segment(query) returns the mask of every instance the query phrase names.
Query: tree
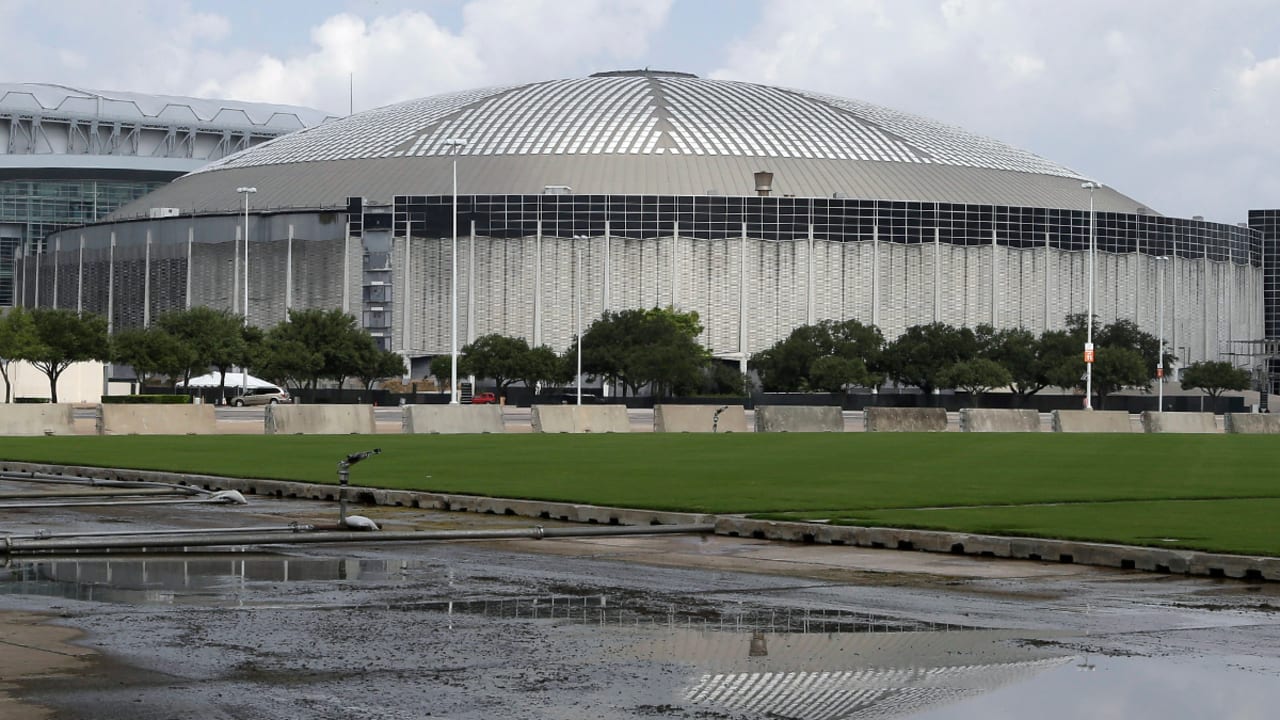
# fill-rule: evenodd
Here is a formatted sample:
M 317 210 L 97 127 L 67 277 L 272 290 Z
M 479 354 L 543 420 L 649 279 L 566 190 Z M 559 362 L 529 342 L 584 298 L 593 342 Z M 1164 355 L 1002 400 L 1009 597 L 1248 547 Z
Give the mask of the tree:
M 939 381 L 946 386 L 963 390 L 969 393 L 972 402 L 976 407 L 981 396 L 992 389 L 1009 385 L 1011 381 L 1011 373 L 1004 367 L 993 360 L 985 358 L 977 358 L 970 360 L 961 361 L 952 365 L 940 375 Z
M 978 332 L 982 356 L 994 361 L 1008 371 L 1009 378 L 1007 384 L 1020 401 L 1051 384 L 1047 377 L 1053 345 L 1051 341 L 1046 341 L 1047 332 L 1038 338 L 1031 332 L 1022 328 L 1013 328 L 996 331 L 984 338 L 984 332 Z
M 281 323 L 269 331 L 264 342 L 274 344 L 274 348 L 290 347 L 302 353 L 306 361 L 288 364 L 304 386 L 313 390 L 320 379 L 332 379 L 340 388 L 346 378 L 359 376 L 361 368 L 361 357 L 371 339 L 367 332 L 359 327 L 354 317 L 339 310 L 306 309 L 299 311 L 290 311 L 288 321 Z
M 1229 362 L 1213 361 L 1202 361 L 1190 365 L 1181 371 L 1181 382 L 1183 389 L 1200 389 L 1214 401 L 1226 391 L 1239 391 L 1249 389 L 1251 382 L 1251 376 L 1247 370 L 1232 366 Z
M 111 362 L 127 365 L 133 368 L 141 386 L 145 387 L 149 378 L 154 375 L 161 374 L 177 379 L 190 364 L 191 351 L 177 338 L 158 326 L 144 329 L 129 329 L 118 332 L 111 339 Z
M 452 370 L 452 354 L 444 354 L 432 358 L 429 363 L 429 372 L 438 380 L 440 387 L 447 387 L 453 375 Z
M 823 357 L 839 357 L 859 361 L 870 370 L 879 369 L 881 352 L 884 342 L 881 333 L 875 326 L 863 324 L 856 320 L 826 320 L 817 324 L 798 327 L 771 347 L 752 356 L 749 363 L 760 378 L 763 389 L 771 391 L 804 390 L 814 385 L 810 373 L 815 361 Z M 880 379 L 873 375 L 867 382 L 879 385 Z
M 360 379 L 366 392 L 371 390 L 374 383 L 380 380 L 403 377 L 408 371 L 403 357 L 398 353 L 380 348 L 370 337 L 367 347 L 362 350 L 359 356 L 357 375 Z
M 887 346 L 884 351 L 884 361 L 890 376 L 900 383 L 919 387 L 924 394 L 931 395 L 936 388 L 941 386 L 940 375 L 953 364 L 974 358 L 978 350 L 977 340 L 972 330 L 965 328 L 958 328 L 942 323 L 911 326 L 901 336 Z
M 82 315 L 67 309 L 36 308 L 30 312 L 36 341 L 26 349 L 23 359 L 27 360 L 49 379 L 51 400 L 58 403 L 57 390 L 58 377 L 73 363 L 94 360 L 108 360 L 109 348 L 106 319 L 97 315 Z
M 873 376 L 860 358 L 852 358 L 836 355 L 826 355 L 815 360 L 808 371 L 808 384 L 811 390 L 841 392 L 850 386 L 863 386 L 871 384 Z
M 219 395 L 225 399 L 225 373 L 232 366 L 243 362 L 246 354 L 242 318 L 225 310 L 217 310 L 202 306 L 195 307 L 163 315 L 157 321 L 158 326 L 176 338 L 191 353 L 184 358 L 187 363 L 183 371 L 184 386 L 188 387 L 192 374 L 202 374 L 212 367 L 220 371 Z
M 465 374 L 493 379 L 501 396 L 510 384 L 522 378 L 525 373 L 530 347 L 525 339 L 494 334 L 490 334 L 478 338 L 462 348 L 463 357 L 459 359 L 459 371 Z
M 563 357 L 557 356 L 553 349 L 545 345 L 541 345 L 534 348 L 529 349 L 521 366 L 518 379 L 524 383 L 531 391 L 540 384 L 549 385 L 561 385 L 571 380 L 575 374 L 576 355 L 567 353 Z
M 628 310 L 605 313 L 588 328 L 581 339 L 584 372 L 614 382 L 619 382 L 634 395 L 644 386 L 651 384 L 656 395 L 696 388 L 701 380 L 701 371 L 710 361 L 710 353 L 697 342 L 696 338 L 703 331 L 696 313 L 680 313 L 671 309 L 654 308 L 650 310 Z M 577 342 L 568 349 L 569 355 L 577 355 Z
M 1093 387 L 1099 398 L 1098 408 L 1105 408 L 1105 397 L 1119 390 L 1129 387 L 1149 387 L 1151 376 L 1143 356 L 1137 351 L 1131 348 L 1115 346 L 1107 346 L 1096 350 L 1093 372 Z
M 11 388 L 9 372 L 11 361 L 28 356 L 37 340 L 33 321 L 29 312 L 20 306 L 11 309 L 0 318 L 0 373 L 3 377 L 5 388 L 4 403 L 11 402 Z
M 1161 344 L 1156 337 L 1139 329 L 1135 322 L 1122 319 L 1094 331 L 1095 359 L 1092 372 L 1094 390 L 1098 396 L 1098 408 L 1104 407 L 1106 396 L 1123 388 L 1138 387 L 1149 389 L 1150 381 L 1154 376 Z M 1066 317 L 1067 332 L 1054 338 L 1053 360 L 1048 365 L 1051 384 L 1084 389 L 1086 370 L 1082 354 L 1087 331 L 1085 314 L 1073 314 Z M 1164 361 L 1166 367 L 1172 360 L 1173 356 L 1165 352 Z
M 308 378 L 317 376 L 323 369 L 323 356 L 299 341 L 284 336 L 272 330 L 265 337 L 253 356 L 251 364 L 257 374 L 275 383 L 295 391 L 301 388 Z

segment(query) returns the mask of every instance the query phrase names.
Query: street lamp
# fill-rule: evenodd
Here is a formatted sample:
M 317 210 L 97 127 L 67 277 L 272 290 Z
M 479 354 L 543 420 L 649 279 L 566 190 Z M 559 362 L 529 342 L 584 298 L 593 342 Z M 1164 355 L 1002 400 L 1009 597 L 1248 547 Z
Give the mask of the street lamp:
M 456 405 L 460 402 L 457 384 L 458 347 L 457 341 L 458 265 L 457 259 L 458 247 L 458 215 L 457 154 L 469 141 L 459 138 L 450 138 L 443 141 L 444 145 L 451 147 L 452 167 L 452 235 L 451 270 L 451 309 L 450 313 L 451 335 L 451 351 L 450 404 Z
M 241 186 L 236 191 L 244 196 L 243 235 L 244 233 L 243 282 L 243 325 L 247 329 L 249 320 L 249 197 L 257 191 L 256 187 Z M 241 398 L 247 394 L 247 368 L 242 365 L 241 370 L 242 379 Z
M 1094 360 L 1094 346 L 1092 340 L 1092 330 L 1094 311 L 1094 273 L 1096 238 L 1096 219 L 1094 207 L 1094 190 L 1101 188 L 1102 184 L 1092 181 L 1083 182 L 1081 187 L 1089 191 L 1089 251 L 1088 274 L 1088 307 L 1086 320 L 1087 336 L 1084 351 L 1084 358 L 1086 365 L 1086 395 L 1083 409 L 1092 410 L 1092 367 Z
M 1159 256 L 1155 259 L 1159 262 L 1160 271 L 1158 283 L 1158 327 L 1159 345 L 1157 369 L 1158 397 L 1158 412 L 1163 413 L 1164 361 L 1164 306 L 1165 264 L 1170 258 L 1166 256 Z
M 581 303 L 582 263 L 581 248 L 577 246 L 579 242 L 587 240 L 587 236 L 574 236 L 576 267 L 574 287 L 575 293 L 576 329 L 576 352 L 577 356 L 576 377 L 576 403 L 579 407 L 582 403 L 582 307 Z

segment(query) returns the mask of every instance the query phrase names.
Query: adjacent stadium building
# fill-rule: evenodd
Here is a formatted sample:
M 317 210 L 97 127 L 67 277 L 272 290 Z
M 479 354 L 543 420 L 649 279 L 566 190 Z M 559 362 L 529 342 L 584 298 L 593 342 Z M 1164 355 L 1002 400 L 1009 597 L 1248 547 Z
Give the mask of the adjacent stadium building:
M 701 341 L 719 358 L 743 363 L 799 326 L 830 318 L 874 322 L 889 339 L 921 322 L 1053 329 L 1089 306 L 1091 227 L 1095 228 L 1094 306 L 1103 323 L 1127 317 L 1155 335 L 1162 304 L 1166 345 L 1185 362 L 1227 358 L 1235 341 L 1264 338 L 1264 233 L 1261 228 L 1163 216 L 1107 185 L 1086 189 L 1088 177 L 1026 151 L 937 122 L 864 102 L 800 90 L 644 70 L 465 91 L 399 103 L 292 133 L 218 160 L 113 212 L 104 222 L 54 233 L 42 247 L 26 246 L 18 278 L 23 304 L 106 313 L 114 329 L 144 325 L 166 311 L 202 304 L 245 314 L 254 325 L 273 326 L 295 308 L 340 308 L 353 314 L 387 347 L 415 359 L 450 353 L 455 319 L 459 344 L 495 332 L 564 350 L 580 327 L 606 310 L 667 306 L 699 312 L 705 330 Z
M 221 159 L 269 139 L 332 119 L 323 113 L 302 107 L 80 89 L 60 85 L 32 83 L 0 83 L 0 307 L 15 304 L 14 252 L 21 246 L 28 256 L 45 252 L 44 239 L 53 232 L 101 220 L 114 210 L 211 161 Z

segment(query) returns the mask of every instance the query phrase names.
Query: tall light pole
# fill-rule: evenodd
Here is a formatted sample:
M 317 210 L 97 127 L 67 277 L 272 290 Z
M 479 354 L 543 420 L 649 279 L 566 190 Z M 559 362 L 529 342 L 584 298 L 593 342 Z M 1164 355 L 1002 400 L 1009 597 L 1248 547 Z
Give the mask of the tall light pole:
M 450 313 L 451 335 L 451 351 L 450 404 L 457 405 L 460 401 L 457 383 L 458 349 L 457 307 L 458 301 L 458 231 L 457 227 L 458 217 L 457 153 L 469 141 L 459 138 L 444 139 L 444 145 L 451 147 L 452 165 L 452 239 L 451 266 L 451 308 Z
M 244 236 L 243 279 L 243 325 L 247 329 L 249 320 L 249 200 L 251 195 L 257 192 L 256 187 L 241 186 L 236 191 L 244 196 L 243 232 Z M 242 379 L 241 392 L 242 398 L 247 392 L 247 368 L 242 365 L 241 370 Z
M 1157 256 L 1157 260 L 1160 271 L 1158 282 L 1158 326 L 1159 346 L 1157 368 L 1158 398 L 1158 412 L 1163 413 L 1164 359 L 1164 329 L 1165 269 L 1169 256 Z
M 1087 335 L 1084 351 L 1084 358 L 1086 365 L 1086 395 L 1083 409 L 1092 410 L 1092 367 L 1094 360 L 1094 346 L 1092 340 L 1092 331 L 1094 311 L 1094 273 L 1096 242 L 1096 219 L 1094 207 L 1094 190 L 1103 187 L 1100 183 L 1090 181 L 1082 183 L 1081 187 L 1089 191 L 1089 249 L 1088 272 L 1088 305 L 1086 321 Z
M 582 279 L 582 261 L 581 248 L 577 246 L 579 242 L 587 240 L 587 236 L 574 236 L 576 266 L 574 288 L 575 292 L 576 334 L 576 395 L 576 403 L 579 407 L 582 403 L 582 308 L 581 299 L 582 291 L 581 287 Z

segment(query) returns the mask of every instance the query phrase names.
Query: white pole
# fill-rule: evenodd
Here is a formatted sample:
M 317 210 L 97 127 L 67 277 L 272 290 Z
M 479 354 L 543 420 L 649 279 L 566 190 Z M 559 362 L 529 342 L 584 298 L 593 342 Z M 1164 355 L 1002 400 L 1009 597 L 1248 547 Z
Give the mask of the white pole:
M 577 326 L 576 330 L 577 338 L 577 365 L 576 369 L 577 389 L 577 405 L 582 405 L 582 310 L 581 299 L 582 265 L 581 248 L 575 248 L 577 264 L 575 278 Z
M 1093 355 L 1092 330 L 1094 311 L 1094 274 L 1096 238 L 1094 199 L 1094 190 L 1101 187 L 1100 183 L 1092 182 L 1084 182 L 1081 187 L 1089 190 L 1089 248 L 1088 271 L 1088 307 L 1086 320 L 1087 336 L 1085 347 L 1086 375 L 1086 395 L 1083 409 L 1092 410 L 1092 373 Z
M 238 187 L 237 192 L 243 194 L 244 198 L 243 229 L 244 238 L 243 285 L 243 326 L 247 329 L 249 322 L 249 200 L 250 195 L 257 192 L 256 187 Z M 247 367 L 241 366 L 241 398 L 247 394 Z
M 457 337 L 458 270 L 457 263 L 458 234 L 457 227 L 458 190 L 457 179 L 457 151 L 468 142 L 464 139 L 446 139 L 444 143 L 452 148 L 452 240 L 451 263 L 451 301 L 450 306 L 451 346 L 450 404 L 455 405 L 460 403 L 457 381 L 458 352 Z
M 1158 397 L 1158 412 L 1163 413 L 1163 402 L 1164 368 L 1163 358 L 1164 352 L 1164 303 L 1165 295 L 1164 291 L 1165 273 L 1165 268 L 1168 257 L 1160 255 L 1157 259 L 1160 271 L 1158 282 L 1159 299 L 1158 304 L 1158 324 L 1159 346 L 1157 369 Z

